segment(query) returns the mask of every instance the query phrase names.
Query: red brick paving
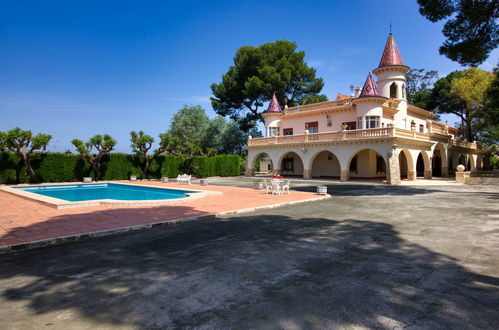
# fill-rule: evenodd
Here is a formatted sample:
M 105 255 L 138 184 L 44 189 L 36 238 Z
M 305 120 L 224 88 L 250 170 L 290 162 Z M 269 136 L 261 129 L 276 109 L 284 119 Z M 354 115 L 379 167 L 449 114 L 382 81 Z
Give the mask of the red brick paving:
M 129 207 L 104 206 L 72 208 L 59 210 L 0 191 L 0 248 L 20 244 L 55 238 L 134 226 L 174 220 L 191 217 L 228 212 L 289 202 L 300 201 L 318 198 L 314 193 L 291 191 L 290 195 L 266 195 L 264 191 L 247 188 L 243 188 L 220 186 L 202 186 L 194 184 L 187 187 L 193 189 L 221 191 L 224 195 L 214 195 L 190 202 L 182 203 L 178 205 Z M 141 185 L 145 184 L 153 186 L 171 187 L 180 188 L 176 183 L 140 182 Z

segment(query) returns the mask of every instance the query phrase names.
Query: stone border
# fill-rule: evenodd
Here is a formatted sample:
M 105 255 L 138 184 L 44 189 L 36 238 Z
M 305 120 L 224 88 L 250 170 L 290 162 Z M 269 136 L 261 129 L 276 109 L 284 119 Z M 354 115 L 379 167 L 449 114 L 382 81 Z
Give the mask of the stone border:
M 58 237 L 6 246 L 0 246 L 0 254 L 15 252 L 60 244 L 87 239 L 120 234 L 132 231 L 147 229 L 160 226 L 167 226 L 186 222 L 210 219 L 217 217 L 228 216 L 238 214 L 246 213 L 259 210 L 268 209 L 314 201 L 324 200 L 332 197 L 331 195 L 327 194 L 303 200 L 293 201 L 255 207 L 237 210 L 227 211 L 184 218 L 160 221 L 147 224 L 143 224 L 123 227 L 98 231 Z
M 208 195 L 220 195 L 224 193 L 217 191 L 213 191 L 193 189 L 180 189 L 168 187 L 155 186 L 140 184 L 106 181 L 100 181 L 102 182 L 82 183 L 55 183 L 32 185 L 27 184 L 8 186 L 0 186 L 0 190 L 44 205 L 58 209 L 63 209 L 79 207 L 100 206 L 153 206 L 174 205 L 192 201 L 202 198 Z M 121 200 L 107 199 L 72 202 L 35 193 L 14 188 L 17 187 L 44 186 L 73 185 L 87 185 L 98 184 L 100 183 L 104 184 L 109 183 L 120 185 L 137 186 L 158 189 L 190 191 L 193 193 L 187 193 L 187 197 L 183 198 L 162 200 Z

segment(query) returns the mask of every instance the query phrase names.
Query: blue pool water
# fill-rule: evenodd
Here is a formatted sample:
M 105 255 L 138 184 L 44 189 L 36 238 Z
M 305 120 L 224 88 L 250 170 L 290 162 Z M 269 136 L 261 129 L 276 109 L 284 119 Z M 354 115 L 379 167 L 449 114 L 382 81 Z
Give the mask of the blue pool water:
M 192 191 L 186 191 L 182 190 L 147 187 L 108 183 L 101 184 L 77 184 L 73 185 L 41 186 L 19 187 L 18 189 L 31 192 L 72 202 L 81 201 L 105 199 L 124 200 L 154 200 L 175 199 L 187 197 L 186 193 L 192 193 Z

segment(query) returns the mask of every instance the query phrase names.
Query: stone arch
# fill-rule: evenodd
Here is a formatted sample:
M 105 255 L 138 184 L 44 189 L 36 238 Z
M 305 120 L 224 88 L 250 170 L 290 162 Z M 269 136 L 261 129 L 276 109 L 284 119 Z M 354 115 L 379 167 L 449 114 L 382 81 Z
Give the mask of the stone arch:
M 304 176 L 304 163 L 301 156 L 297 153 L 293 151 L 287 151 L 282 154 L 279 158 L 278 163 L 277 163 L 279 167 L 281 175 L 296 176 Z
M 433 150 L 432 159 L 432 175 L 438 177 L 447 177 L 448 175 L 448 167 L 447 152 L 444 145 L 441 143 L 437 143 L 434 148 Z
M 399 159 L 400 173 L 401 179 L 413 180 L 417 179 L 416 178 L 414 171 L 414 163 L 413 158 L 409 150 L 405 149 L 402 149 L 398 155 Z
M 322 150 L 315 153 L 310 159 L 309 165 L 311 177 L 340 177 L 341 173 L 341 166 L 339 158 L 332 152 L 328 150 Z
M 270 172 L 274 171 L 275 167 L 275 164 L 272 158 L 268 153 L 264 152 L 259 152 L 253 157 L 250 164 L 252 169 L 256 170 L 258 172 Z M 260 168 L 257 168 L 257 163 L 259 159 L 260 161 Z M 262 159 L 266 160 L 263 165 L 263 166 L 267 168 L 262 168 Z
M 386 179 L 387 163 L 386 156 L 381 153 L 377 150 L 373 148 L 364 148 L 354 152 L 348 159 L 346 169 L 349 173 L 349 178 L 381 178 Z
M 420 151 L 417 157 L 416 166 L 416 172 L 417 176 L 421 176 L 425 178 L 426 179 L 430 179 L 432 178 L 432 174 L 431 159 L 427 152 L 423 151 Z

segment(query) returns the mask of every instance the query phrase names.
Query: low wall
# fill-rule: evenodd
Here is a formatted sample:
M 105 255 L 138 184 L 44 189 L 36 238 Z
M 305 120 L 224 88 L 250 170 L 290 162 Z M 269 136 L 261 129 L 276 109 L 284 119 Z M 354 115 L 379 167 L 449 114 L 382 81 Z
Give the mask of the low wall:
M 490 185 L 499 184 L 499 178 L 489 177 L 467 177 L 464 183 L 469 184 L 488 184 Z

